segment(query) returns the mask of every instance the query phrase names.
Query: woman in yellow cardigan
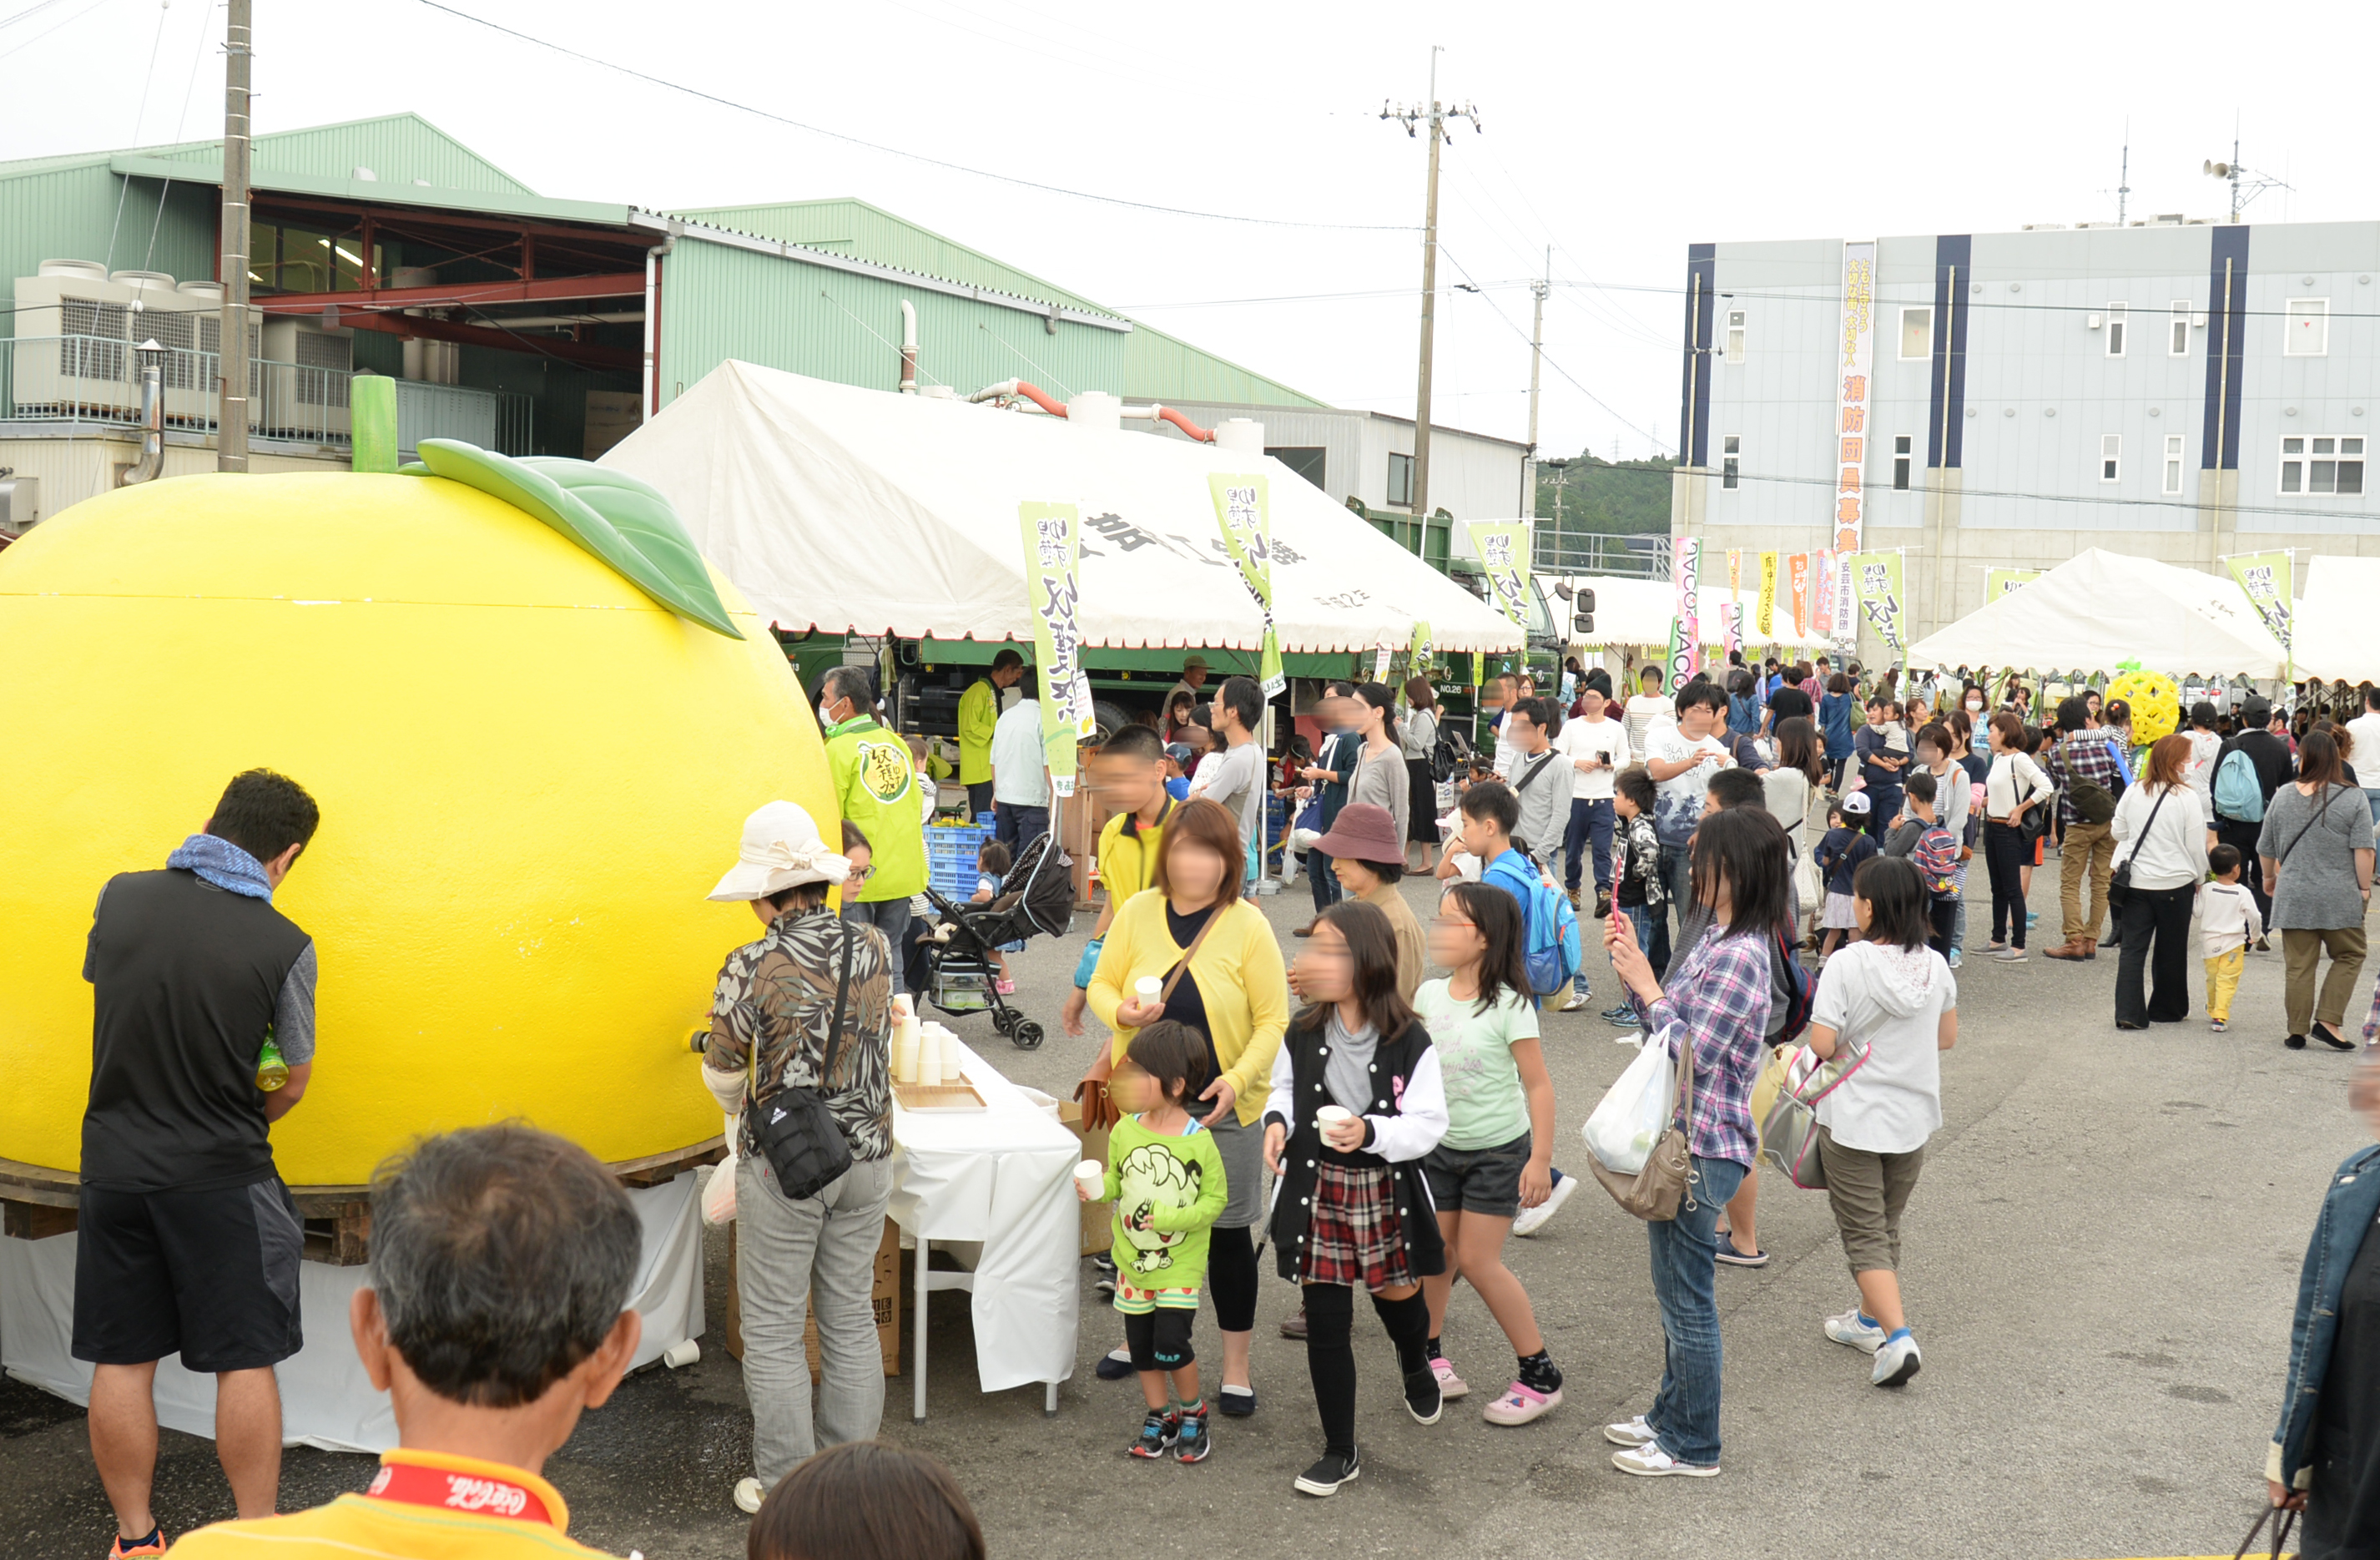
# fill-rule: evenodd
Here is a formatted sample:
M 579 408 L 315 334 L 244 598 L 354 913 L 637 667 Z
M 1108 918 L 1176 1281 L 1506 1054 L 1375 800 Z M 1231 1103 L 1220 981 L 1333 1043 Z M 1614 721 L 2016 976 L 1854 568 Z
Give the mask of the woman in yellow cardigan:
M 1115 1033 L 1086 1076 L 1087 1085 L 1102 1085 L 1138 1029 L 1161 1018 L 1184 1022 L 1208 1039 L 1214 1079 L 1200 1097 L 1211 1108 L 1199 1116 L 1224 1162 L 1229 1200 L 1210 1237 L 1208 1280 L 1225 1348 L 1218 1406 L 1227 1416 L 1245 1417 L 1256 1411 L 1249 1360 L 1258 1281 L 1253 1233 L 1264 1219 L 1259 1121 L 1289 1016 L 1285 969 L 1278 941 L 1262 913 L 1241 897 L 1244 849 L 1233 817 L 1211 799 L 1196 798 L 1174 810 L 1161 838 L 1150 888 L 1128 899 L 1114 916 L 1087 994 L 1089 1006 Z M 1134 993 L 1140 980 L 1170 978 L 1195 941 L 1197 951 L 1167 999 L 1144 1003 Z

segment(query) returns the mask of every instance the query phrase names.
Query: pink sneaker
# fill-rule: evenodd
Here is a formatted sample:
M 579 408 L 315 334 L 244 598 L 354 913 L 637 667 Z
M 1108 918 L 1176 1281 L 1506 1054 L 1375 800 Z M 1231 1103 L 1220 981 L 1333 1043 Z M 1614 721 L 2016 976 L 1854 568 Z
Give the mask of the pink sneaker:
M 1003 996 L 1014 995 L 1016 989 L 1014 981 L 1003 978 L 996 982 L 996 989 L 998 993 Z
M 1561 1405 L 1563 1394 L 1558 1389 L 1550 1394 L 1541 1394 L 1516 1380 L 1498 1398 L 1487 1405 L 1483 1411 L 1484 1421 L 1492 1424 L 1512 1426 L 1527 1424 Z
M 1442 1398 L 1448 1400 L 1459 1399 L 1468 1395 L 1468 1386 L 1456 1374 L 1450 1361 L 1439 1356 L 1430 1361 L 1432 1370 L 1438 1380 Z

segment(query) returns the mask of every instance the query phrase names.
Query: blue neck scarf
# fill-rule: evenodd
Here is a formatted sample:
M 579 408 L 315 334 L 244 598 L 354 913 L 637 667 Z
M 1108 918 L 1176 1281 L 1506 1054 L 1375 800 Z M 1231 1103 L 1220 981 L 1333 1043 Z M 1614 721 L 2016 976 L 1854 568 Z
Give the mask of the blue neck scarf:
M 170 854 L 166 867 L 191 871 L 200 879 L 225 891 L 271 902 L 273 890 L 261 863 L 244 849 L 224 838 L 205 834 L 193 835 Z

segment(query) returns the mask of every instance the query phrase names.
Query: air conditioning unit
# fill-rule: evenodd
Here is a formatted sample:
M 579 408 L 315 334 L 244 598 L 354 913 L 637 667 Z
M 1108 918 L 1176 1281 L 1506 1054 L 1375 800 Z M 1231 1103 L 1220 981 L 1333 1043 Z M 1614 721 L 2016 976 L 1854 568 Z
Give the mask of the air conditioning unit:
M 262 436 L 316 442 L 335 438 L 343 443 L 350 433 L 349 382 L 352 372 L 352 332 L 324 329 L 317 320 L 299 318 L 269 319 L 263 326 L 262 351 L 254 395 L 261 409 L 256 420 Z
M 47 419 L 86 416 L 126 417 L 137 415 L 140 396 L 128 333 L 133 289 L 111 279 L 102 263 L 68 259 L 42 260 L 34 276 L 15 278 L 14 403 L 18 416 Z
M 134 347 L 128 369 L 137 385 L 140 365 L 139 346 L 153 339 L 164 351 L 160 360 L 164 392 L 164 417 L 168 427 L 189 429 L 210 426 L 216 402 L 212 368 L 200 356 L 199 324 L 212 305 L 165 273 L 117 270 L 110 279 L 132 291 L 127 315 L 127 336 Z

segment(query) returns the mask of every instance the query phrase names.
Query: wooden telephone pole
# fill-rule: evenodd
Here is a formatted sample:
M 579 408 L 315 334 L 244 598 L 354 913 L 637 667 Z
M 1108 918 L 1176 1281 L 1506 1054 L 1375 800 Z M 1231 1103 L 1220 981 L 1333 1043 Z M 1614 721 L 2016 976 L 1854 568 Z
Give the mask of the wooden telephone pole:
M 1436 57 L 1443 46 L 1432 45 L 1429 100 L 1427 105 L 1392 108 L 1385 103 L 1379 117 L 1402 123 L 1412 137 L 1427 127 L 1429 138 L 1426 195 L 1421 318 L 1413 481 L 1411 509 L 1415 518 L 1427 520 L 1437 253 L 1438 198 L 1440 145 L 1450 137 L 1446 122 L 1458 118 L 1469 120 L 1476 132 L 1480 128 L 1475 108 L 1467 104 L 1457 109 L 1442 105 L 1436 98 Z
M 219 335 L 218 470 L 245 472 L 249 469 L 249 379 L 250 119 L 252 0 L 227 0 L 225 119 L 223 147 L 223 201 L 220 225 L 221 274 L 224 289 Z

